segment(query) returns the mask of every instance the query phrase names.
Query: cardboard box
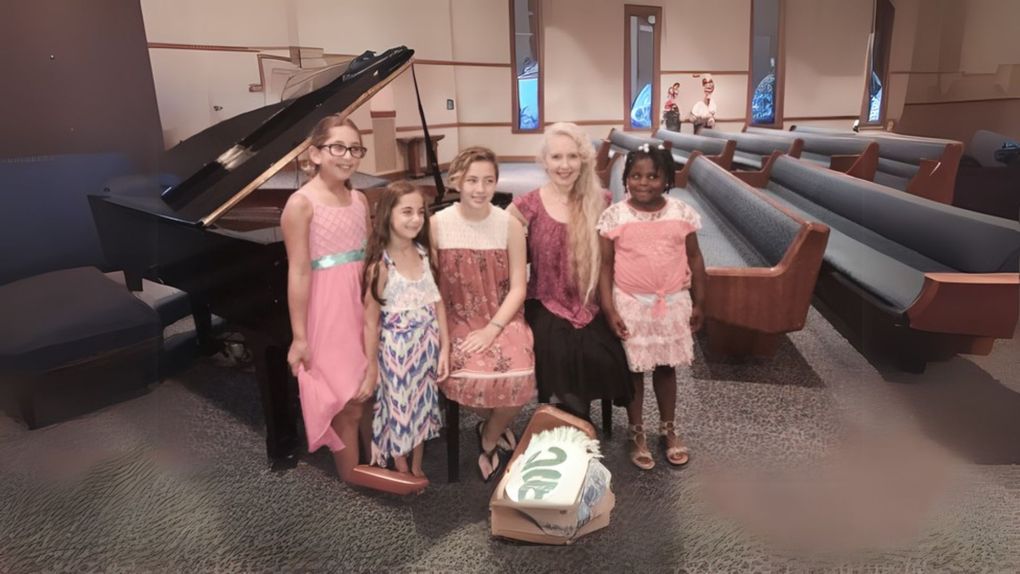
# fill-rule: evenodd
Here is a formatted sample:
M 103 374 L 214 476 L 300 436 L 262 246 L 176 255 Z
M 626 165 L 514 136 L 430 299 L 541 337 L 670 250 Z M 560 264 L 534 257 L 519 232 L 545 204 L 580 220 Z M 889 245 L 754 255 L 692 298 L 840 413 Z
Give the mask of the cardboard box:
M 560 545 L 568 544 L 577 538 L 608 526 L 612 509 L 615 505 L 615 497 L 611 491 L 606 492 L 592 510 L 593 518 L 575 531 L 580 495 L 573 504 L 559 506 L 529 507 L 525 513 L 519 504 L 507 499 L 504 490 L 510 474 L 505 471 L 497 485 L 490 501 L 491 527 L 492 536 L 536 543 Z M 595 430 L 589 423 L 549 405 L 540 405 L 526 428 L 507 466 L 508 470 L 514 461 L 526 451 L 532 436 L 540 432 L 566 425 L 576 427 L 592 438 L 596 438 Z M 546 531 L 562 531 L 562 535 L 553 534 Z

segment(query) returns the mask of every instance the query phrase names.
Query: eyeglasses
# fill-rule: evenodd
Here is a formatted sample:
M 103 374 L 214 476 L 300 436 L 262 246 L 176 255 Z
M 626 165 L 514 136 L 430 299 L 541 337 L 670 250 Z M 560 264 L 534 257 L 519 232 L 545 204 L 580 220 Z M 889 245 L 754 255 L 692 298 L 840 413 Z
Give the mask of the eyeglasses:
M 363 158 L 367 152 L 367 148 L 359 145 L 349 146 L 339 143 L 320 145 L 314 146 L 323 149 L 327 149 L 332 156 L 341 157 L 348 152 L 354 158 Z

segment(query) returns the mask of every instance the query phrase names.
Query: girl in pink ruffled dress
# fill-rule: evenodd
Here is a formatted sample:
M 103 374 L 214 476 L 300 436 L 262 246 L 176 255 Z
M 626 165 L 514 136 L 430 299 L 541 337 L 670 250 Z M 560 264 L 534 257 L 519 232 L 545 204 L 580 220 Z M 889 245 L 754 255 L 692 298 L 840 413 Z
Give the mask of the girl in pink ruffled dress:
M 706 275 L 696 233 L 701 226 L 699 215 L 688 205 L 665 194 L 673 185 L 675 167 L 669 150 L 646 146 L 627 154 L 623 177 L 628 199 L 611 206 L 602 213 L 597 227 L 601 236 L 602 262 L 599 285 L 602 307 L 611 328 L 623 342 L 636 394 L 628 409 L 631 463 L 646 471 L 654 467 L 655 462 L 647 446 L 642 414 L 645 372 L 651 372 L 661 420 L 659 431 L 664 440 L 667 462 L 679 466 L 688 462 L 688 450 L 678 436 L 674 419 L 677 390 L 675 366 L 691 364 L 693 357 L 693 335 L 702 325 L 702 305 Z

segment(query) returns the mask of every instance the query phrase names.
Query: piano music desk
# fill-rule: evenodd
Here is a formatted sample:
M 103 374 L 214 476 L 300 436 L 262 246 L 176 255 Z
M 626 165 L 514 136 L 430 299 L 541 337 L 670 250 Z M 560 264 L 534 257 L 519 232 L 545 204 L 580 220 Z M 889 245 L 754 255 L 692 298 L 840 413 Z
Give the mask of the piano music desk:
M 417 135 L 401 136 L 396 138 L 397 142 L 403 145 L 404 150 L 408 176 L 413 178 L 422 177 L 429 174 L 420 162 L 421 153 L 420 147 L 424 142 L 425 136 L 421 134 Z M 431 145 L 438 156 L 438 142 L 444 138 L 445 134 L 430 135 Z

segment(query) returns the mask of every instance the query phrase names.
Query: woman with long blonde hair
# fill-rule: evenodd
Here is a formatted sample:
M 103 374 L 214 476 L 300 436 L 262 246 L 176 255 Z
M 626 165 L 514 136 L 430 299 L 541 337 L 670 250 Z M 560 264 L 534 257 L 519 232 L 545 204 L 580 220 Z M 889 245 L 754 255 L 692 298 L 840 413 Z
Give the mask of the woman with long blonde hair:
M 621 406 L 627 404 L 633 395 L 624 350 L 600 313 L 597 288 L 601 263 L 599 238 L 596 226 L 600 215 L 610 203 L 611 194 L 602 188 L 594 171 L 595 151 L 587 134 L 573 123 L 556 123 L 546 130 L 539 160 L 549 177 L 547 183 L 527 194 L 516 198 L 508 210 L 527 227 L 531 273 L 528 285 L 525 314 L 534 334 L 535 368 L 540 400 L 555 400 L 569 411 L 587 418 L 591 399 L 611 399 Z

